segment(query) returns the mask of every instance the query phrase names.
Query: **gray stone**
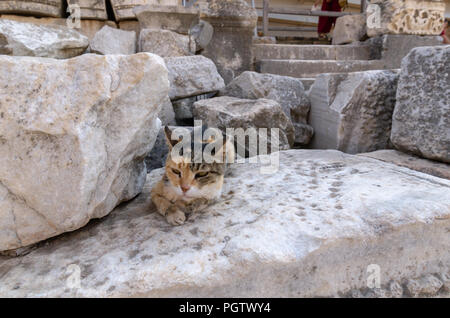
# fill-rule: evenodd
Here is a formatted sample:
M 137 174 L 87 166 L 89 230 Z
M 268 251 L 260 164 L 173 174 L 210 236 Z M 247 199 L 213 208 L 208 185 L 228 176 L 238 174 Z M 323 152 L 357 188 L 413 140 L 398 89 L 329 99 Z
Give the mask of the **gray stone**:
M 156 54 L 162 57 L 166 57 L 187 56 L 192 55 L 196 52 L 195 43 L 189 36 L 176 33 L 169 30 L 162 30 L 142 29 L 139 36 L 139 51 L 144 52 L 148 52 Z
M 134 9 L 142 6 L 151 5 L 159 5 L 163 4 L 171 6 L 177 6 L 180 2 L 177 0 L 110 0 L 116 21 L 124 21 L 129 20 L 136 19 L 136 15 Z
M 426 159 L 423 159 L 414 155 L 407 154 L 396 150 L 378 150 L 378 151 L 367 153 L 361 154 L 359 155 L 364 156 L 390 163 L 407 168 L 418 171 L 438 177 L 448 179 L 450 180 L 450 165 L 448 164 Z
M 190 8 L 184 7 L 176 3 L 173 5 L 148 5 L 135 7 L 133 11 L 139 22 L 141 29 L 168 30 L 183 34 L 188 35 L 191 28 L 199 22 L 199 12 L 198 8 Z
M 425 158 L 450 163 L 450 83 L 447 72 L 450 68 L 450 46 L 428 47 L 416 48 L 403 60 L 397 93 L 397 100 L 393 116 L 391 140 L 395 147 L 401 151 L 413 153 Z
M 332 44 L 335 45 L 347 44 L 363 40 L 366 35 L 366 14 L 358 14 L 356 15 L 350 15 L 344 16 L 337 18 L 335 26 L 333 33 Z
M 81 19 L 105 20 L 109 19 L 108 18 L 106 8 L 105 0 L 66 0 L 69 7 L 77 4 L 80 8 L 80 15 Z
M 227 85 L 225 89 L 220 92 L 220 96 L 230 96 L 245 99 L 257 99 L 262 98 L 274 100 L 280 104 L 284 112 L 291 120 L 293 124 L 300 124 L 296 130 L 296 141 L 303 144 L 309 143 L 313 131 L 312 127 L 308 128 L 304 127 L 307 123 L 307 120 L 310 108 L 310 100 L 306 93 L 301 80 L 296 78 L 269 74 L 263 74 L 247 71 L 237 77 Z
M 223 79 L 219 74 L 215 65 L 211 60 L 203 56 L 188 56 L 184 57 L 169 57 L 165 59 L 166 64 L 169 71 L 169 77 L 171 86 L 169 96 L 171 100 L 175 100 L 217 91 L 223 89 L 225 85 Z
M 403 295 L 403 288 L 401 284 L 397 281 L 391 281 L 389 284 L 388 289 L 389 287 L 389 293 L 391 298 L 401 298 Z
M 275 174 L 260 174 L 263 163 L 232 165 L 219 201 L 195 219 L 191 218 L 182 227 L 170 227 L 156 210 L 150 199 L 150 190 L 162 175 L 162 170 L 152 171 L 142 194 L 130 203 L 120 206 L 108 216 L 82 229 L 54 239 L 19 258 L 0 257 L 0 295 L 7 297 L 282 297 L 336 297 L 351 290 L 367 288 L 367 264 L 378 264 L 381 269 L 381 286 L 404 277 L 420 277 L 425 274 L 448 271 L 450 237 L 447 232 L 450 225 L 450 181 L 445 180 L 365 158 L 334 151 L 291 150 L 280 153 L 279 168 Z M 79 288 L 75 285 L 77 272 L 81 275 Z
M 169 97 L 167 96 L 162 104 L 161 110 L 160 111 L 158 115 L 158 117 L 161 121 L 162 125 L 175 125 L 175 115 L 173 107 Z
M 63 0 L 4 0 L 0 2 L 0 14 L 18 14 L 39 16 L 62 17 L 64 16 L 63 7 Z
M 429 274 L 424 276 L 417 279 L 408 279 L 405 284 L 406 290 L 409 296 L 413 297 L 424 296 L 432 296 L 436 295 L 443 285 L 443 282 L 433 275 Z
M 207 93 L 209 94 L 204 94 L 186 98 L 176 100 L 172 102 L 176 120 L 178 125 L 181 125 L 187 121 L 193 121 L 193 114 L 192 110 L 193 108 L 193 104 L 197 101 L 214 97 L 217 93 Z
M 250 100 L 248 99 L 241 99 L 233 97 L 217 97 L 210 99 L 198 101 L 194 104 L 193 113 L 195 120 L 202 120 L 202 124 L 206 124 L 210 127 L 218 128 L 225 132 L 227 128 L 242 128 L 245 130 L 249 128 L 267 128 L 268 147 L 268 151 L 270 151 L 271 128 L 279 128 L 279 143 L 280 149 L 288 149 L 293 146 L 295 137 L 294 130 L 291 120 L 286 116 L 281 107 L 276 101 L 265 99 Z
M 33 57 L 0 56 L 0 101 L 0 193 L 0 251 L 23 247 L 83 226 L 91 219 L 105 216 L 122 202 L 131 199 L 141 192 L 146 176 L 144 158 L 153 145 L 159 130 L 158 114 L 163 100 L 169 89 L 167 70 L 162 59 L 155 55 L 142 53 L 129 56 L 87 54 L 67 60 L 46 59 Z
M 212 39 L 214 33 L 214 29 L 212 25 L 205 21 L 199 21 L 199 23 L 194 26 L 190 29 L 189 33 L 194 40 L 196 44 L 197 51 L 199 51 L 207 47 Z
M 114 28 L 107 26 L 103 26 L 95 35 L 93 39 L 90 44 L 91 52 L 104 55 L 111 54 L 121 54 L 128 55 L 136 53 L 136 33 L 133 31 L 126 31 Z
M 60 59 L 69 58 L 80 55 L 87 49 L 89 42 L 87 37 L 74 30 L 63 26 L 51 25 L 44 26 L 4 19 L 0 19 L 0 35 L 3 39 L 3 43 L 7 43 L 3 45 L 3 49 L 8 49 L 12 52 L 11 55 L 20 56 L 31 56 L 57 58 Z
M 214 34 L 210 43 L 202 52 L 203 55 L 213 60 L 217 66 L 219 72 L 227 84 L 233 79 L 245 71 L 253 70 L 252 41 L 257 21 L 257 12 L 244 0 L 211 0 L 209 1 L 200 3 L 200 18 L 213 26 L 214 30 Z
M 417 47 L 442 45 L 442 37 L 438 36 L 428 36 L 406 35 L 392 35 L 388 34 L 366 40 L 367 47 L 371 47 L 371 59 L 380 59 L 384 61 L 384 68 L 400 68 L 403 58 L 408 55 L 411 50 Z
M 314 129 L 314 135 L 311 147 L 317 149 L 336 149 L 352 154 L 390 148 L 390 134 L 398 77 L 398 71 L 384 70 L 382 71 L 374 71 L 334 74 L 324 74 L 319 76 L 312 87 L 310 93 L 311 102 L 310 123 Z

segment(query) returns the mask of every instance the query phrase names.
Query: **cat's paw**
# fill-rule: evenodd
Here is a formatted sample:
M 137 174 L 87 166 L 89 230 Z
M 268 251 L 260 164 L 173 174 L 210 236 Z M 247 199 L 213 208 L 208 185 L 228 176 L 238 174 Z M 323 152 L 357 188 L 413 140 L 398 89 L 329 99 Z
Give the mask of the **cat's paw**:
M 178 226 L 184 224 L 186 220 L 186 216 L 185 213 L 179 210 L 172 210 L 174 211 L 169 211 L 166 216 L 166 219 L 168 223 L 174 226 Z

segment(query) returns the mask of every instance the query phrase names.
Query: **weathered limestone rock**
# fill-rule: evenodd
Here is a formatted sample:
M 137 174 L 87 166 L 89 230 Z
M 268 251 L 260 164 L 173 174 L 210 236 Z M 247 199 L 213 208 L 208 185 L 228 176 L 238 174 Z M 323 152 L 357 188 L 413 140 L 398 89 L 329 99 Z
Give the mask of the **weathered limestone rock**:
M 68 20 L 64 18 L 44 18 L 46 17 L 38 18 L 28 16 L 8 15 L 1 15 L 0 19 L 4 19 L 11 20 L 19 22 L 24 22 L 31 23 L 39 25 L 53 25 L 68 26 Z M 112 21 L 89 20 L 81 19 L 80 22 L 80 28 L 75 28 L 75 30 L 88 37 L 89 41 L 93 39 L 95 35 L 103 26 L 107 25 L 110 27 L 117 28 L 116 22 Z
M 372 37 L 384 34 L 401 34 L 424 35 L 439 35 L 442 31 L 444 21 L 445 3 L 439 0 L 435 1 L 425 0 L 370 0 L 371 4 L 367 7 L 367 32 L 368 36 Z
M 373 152 L 361 154 L 359 155 L 363 156 L 368 157 L 376 159 L 421 172 L 432 175 L 442 178 L 450 179 L 450 165 L 448 164 L 421 158 L 413 155 L 406 154 L 396 150 L 380 150 Z
M 133 31 L 126 31 L 114 28 L 108 26 L 104 26 L 101 30 L 97 32 L 90 44 L 91 52 L 105 55 L 110 54 L 122 54 L 127 55 L 136 53 L 136 33 Z
M 120 29 L 128 31 L 132 31 L 136 32 L 137 35 L 140 34 L 140 26 L 138 21 L 136 20 L 127 20 L 123 21 L 120 21 L 118 24 Z
M 169 97 L 173 100 L 184 98 L 207 93 L 219 91 L 224 88 L 225 84 L 222 78 L 219 74 L 215 65 L 211 60 L 203 56 L 172 57 L 164 58 L 169 72 L 169 77 L 171 85 L 170 90 Z
M 268 149 L 270 149 L 271 128 L 279 128 L 279 147 L 283 150 L 288 149 L 293 146 L 295 137 L 292 123 L 288 116 L 286 116 L 281 107 L 275 100 L 263 99 L 251 100 L 225 96 L 205 100 L 197 101 L 194 105 L 193 111 L 194 119 L 198 120 L 202 120 L 202 124 L 206 124 L 210 127 L 218 128 L 225 132 L 227 128 L 243 128 L 244 130 L 248 128 L 267 128 Z
M 214 29 L 214 34 L 210 43 L 201 54 L 214 61 L 221 75 L 227 83 L 242 73 L 253 69 L 252 46 L 252 41 L 257 20 L 257 12 L 244 0 L 209 0 L 204 2 L 200 2 L 200 18 L 205 21 L 211 24 Z
M 395 147 L 400 150 L 413 153 L 425 158 L 450 163 L 450 82 L 448 76 L 448 72 L 450 68 L 450 46 L 435 46 L 429 47 L 416 48 L 403 60 L 397 92 L 397 100 L 393 116 L 391 140 Z
M 63 0 L 4 0 L 0 2 L 0 14 L 6 13 L 7 14 L 19 14 L 39 16 L 62 17 L 64 16 L 63 7 Z
M 139 52 L 148 52 L 156 54 L 162 57 L 187 56 L 195 54 L 195 42 L 191 40 L 189 36 L 176 33 L 168 30 L 164 30 L 142 29 L 139 38 Z
M 66 0 L 69 7 L 74 5 L 78 5 L 80 7 L 80 11 L 81 19 L 107 20 L 108 16 L 107 15 L 105 0 Z
M 350 15 L 344 16 L 337 18 L 335 27 L 333 33 L 332 44 L 335 45 L 346 44 L 356 42 L 363 40 L 366 35 L 366 14 L 359 14 L 357 15 Z
M 441 36 L 429 36 L 407 35 L 394 35 L 388 34 L 378 37 L 369 39 L 365 43 L 369 44 L 368 46 L 371 50 L 370 59 L 381 59 L 383 62 L 382 68 L 388 69 L 401 68 L 401 63 L 403 58 L 408 55 L 411 50 L 417 47 L 442 45 L 443 39 Z
M 440 290 L 443 285 L 443 282 L 433 275 L 429 274 L 419 278 L 420 279 L 408 279 L 406 283 L 406 290 L 409 295 L 413 297 L 434 295 Z
M 0 295 L 10 297 L 62 297 L 73 296 L 84 297 L 291 297 L 338 296 L 352 290 L 366 288 L 371 272 L 367 270 L 370 264 L 379 265 L 381 286 L 388 286 L 391 282 L 425 276 L 432 273 L 448 273 L 450 238 L 448 231 L 450 224 L 450 181 L 445 180 L 374 160 L 332 151 L 292 150 L 280 153 L 279 170 L 273 174 L 260 174 L 260 168 L 266 164 L 236 164 L 231 167 L 229 177 L 225 178 L 223 194 L 218 203 L 210 207 L 200 216 L 179 227 L 168 226 L 164 218 L 155 211 L 150 199 L 150 189 L 159 179 L 163 170 L 152 171 L 142 194 L 129 204 L 120 206 L 107 217 L 76 232 L 64 234 L 22 257 L 16 258 L 0 257 Z M 80 269 L 80 286 L 73 285 L 75 269 Z
M 133 11 L 139 22 L 141 29 L 168 30 L 187 35 L 191 27 L 197 24 L 199 20 L 199 10 L 196 8 L 188 8 L 175 4 L 171 5 L 153 5 L 139 6 L 134 8 Z
M 167 96 L 164 100 L 160 111 L 158 115 L 158 117 L 160 120 L 162 125 L 175 125 L 175 114 L 169 97 Z
M 129 56 L 117 55 L 102 56 L 90 54 L 66 60 L 45 59 L 30 57 L 0 56 L 0 86 L 4 88 L 0 92 L 0 195 L 0 251 L 26 246 L 56 235 L 82 227 L 91 219 L 105 216 L 118 204 L 132 198 L 141 192 L 146 176 L 144 157 L 150 151 L 159 130 L 158 113 L 169 88 L 168 76 L 163 60 L 155 55 L 143 53 Z
M 214 97 L 217 93 L 209 93 L 186 98 L 176 100 L 172 102 L 173 107 L 177 124 L 181 126 L 186 126 L 186 123 L 189 123 L 191 126 L 193 122 L 193 104 L 197 101 Z
M 336 149 L 352 154 L 390 148 L 390 133 L 399 71 L 384 70 L 361 72 L 333 74 L 324 74 L 319 76 L 312 87 L 309 95 L 311 99 L 310 125 L 314 128 L 314 135 L 311 146 L 316 149 Z
M 53 25 L 41 26 L 29 23 L 25 23 L 4 19 L 0 19 L 0 35 L 6 39 L 7 44 L 3 45 L 12 51 L 11 55 L 20 56 L 32 56 L 58 58 L 60 59 L 69 58 L 82 54 L 85 51 L 89 44 L 88 38 L 76 31 L 66 27 Z
M 298 123 L 303 125 L 307 124 L 307 120 L 310 108 L 310 102 L 301 80 L 293 77 L 275 75 L 271 74 L 264 74 L 247 71 L 237 77 L 227 85 L 225 89 L 220 92 L 220 96 L 230 96 L 245 99 L 258 99 L 262 98 L 274 100 L 280 104 L 284 112 L 293 123 Z M 306 141 L 306 145 L 312 136 L 312 129 L 302 130 L 299 125 L 298 136 L 296 133 L 296 140 Z

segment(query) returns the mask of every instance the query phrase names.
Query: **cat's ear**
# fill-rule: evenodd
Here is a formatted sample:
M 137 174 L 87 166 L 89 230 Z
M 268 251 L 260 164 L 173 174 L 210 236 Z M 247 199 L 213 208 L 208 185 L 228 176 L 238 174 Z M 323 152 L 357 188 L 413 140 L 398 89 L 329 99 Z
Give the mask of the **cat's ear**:
M 164 129 L 164 131 L 166 139 L 167 144 L 169 147 L 169 149 L 173 149 L 171 148 L 176 145 L 180 140 L 179 139 L 175 140 L 172 140 L 172 132 L 168 126 L 165 126 Z

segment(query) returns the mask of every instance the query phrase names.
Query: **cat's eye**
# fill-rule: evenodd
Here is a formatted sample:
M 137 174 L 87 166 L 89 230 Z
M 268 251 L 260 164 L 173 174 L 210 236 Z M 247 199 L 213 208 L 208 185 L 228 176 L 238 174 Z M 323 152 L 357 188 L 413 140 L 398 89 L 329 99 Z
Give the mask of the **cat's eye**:
M 201 178 L 206 176 L 210 173 L 208 172 L 198 172 L 195 176 L 195 178 Z
M 180 171 L 176 169 L 172 169 L 172 172 L 177 175 L 180 176 L 181 176 L 181 172 Z

